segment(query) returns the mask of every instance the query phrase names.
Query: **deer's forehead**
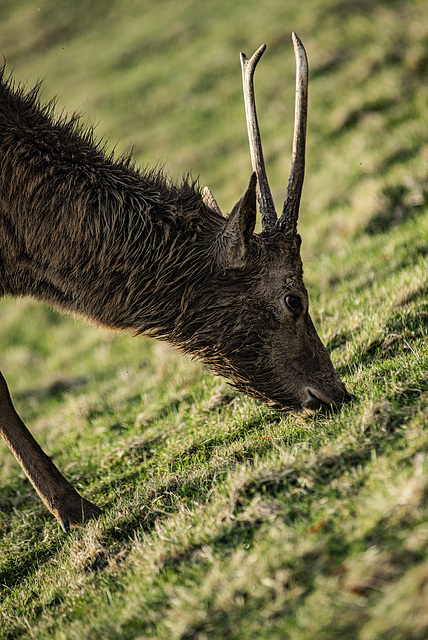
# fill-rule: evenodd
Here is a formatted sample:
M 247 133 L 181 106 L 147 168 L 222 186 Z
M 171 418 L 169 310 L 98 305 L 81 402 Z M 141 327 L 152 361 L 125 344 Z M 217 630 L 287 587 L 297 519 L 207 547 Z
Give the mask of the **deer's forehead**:
M 262 290 L 270 291 L 279 294 L 286 289 L 305 292 L 303 281 L 303 269 L 300 254 L 300 238 L 297 236 L 285 237 L 281 234 L 278 235 L 265 238 L 261 236 L 253 236 L 255 243 L 254 261 L 253 265 L 259 285 Z
M 302 265 L 300 257 L 294 259 L 283 257 L 267 261 L 262 267 L 259 274 L 259 284 L 260 288 L 277 296 L 281 295 L 285 291 L 305 292 L 305 288 L 303 282 Z
M 294 247 L 289 247 L 288 244 L 284 244 L 284 246 L 275 250 L 269 251 L 269 247 L 265 253 L 263 263 L 263 270 L 268 273 L 273 277 L 284 278 L 291 278 L 302 279 L 303 268 L 299 250 Z

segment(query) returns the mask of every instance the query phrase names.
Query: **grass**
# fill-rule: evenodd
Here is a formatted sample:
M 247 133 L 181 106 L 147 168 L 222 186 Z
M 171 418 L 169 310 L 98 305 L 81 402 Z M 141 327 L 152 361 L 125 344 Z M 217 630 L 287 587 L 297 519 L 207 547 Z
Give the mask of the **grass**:
M 151 638 L 316 639 L 408 640 L 428 637 L 428 263 L 427 171 L 428 167 L 428 28 L 425 1 L 308 0 L 304 3 L 264 2 L 126 2 L 23 2 L 3 2 L 0 8 L 0 47 L 17 79 L 32 85 L 42 77 L 46 101 L 58 93 L 58 109 L 79 109 L 120 152 L 132 143 L 139 164 L 165 162 L 173 178 L 190 169 L 211 187 L 223 209 L 228 211 L 246 187 L 250 171 L 240 85 L 239 50 L 251 54 L 264 40 L 269 47 L 257 72 L 256 87 L 268 171 L 276 200 L 280 201 L 286 174 L 292 127 L 294 64 L 289 32 L 295 29 L 307 47 L 311 71 L 307 174 L 300 221 L 306 282 L 310 292 L 312 314 L 322 338 L 356 400 L 337 414 L 306 419 L 280 414 L 238 394 L 202 367 L 159 343 L 99 331 L 29 300 L 2 300 L 0 345 L 2 368 L 21 416 L 56 464 L 82 493 L 105 509 L 101 519 L 65 536 L 44 508 L 5 445 L 0 442 L 0 638 Z

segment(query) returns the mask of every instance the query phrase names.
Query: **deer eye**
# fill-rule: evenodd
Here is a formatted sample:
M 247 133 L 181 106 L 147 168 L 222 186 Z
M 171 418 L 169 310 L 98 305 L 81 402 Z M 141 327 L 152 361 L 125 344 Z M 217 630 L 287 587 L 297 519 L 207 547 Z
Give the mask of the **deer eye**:
M 285 296 L 285 303 L 288 309 L 294 313 L 296 313 L 300 311 L 301 307 L 301 302 L 300 297 L 299 297 L 295 295 L 289 295 Z

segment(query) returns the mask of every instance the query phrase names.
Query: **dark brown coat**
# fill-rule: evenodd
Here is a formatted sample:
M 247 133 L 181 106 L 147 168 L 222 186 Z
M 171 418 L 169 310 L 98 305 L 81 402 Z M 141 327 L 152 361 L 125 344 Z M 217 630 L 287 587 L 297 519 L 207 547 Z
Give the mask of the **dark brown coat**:
M 41 107 L 36 90 L 26 93 L 2 73 L 0 82 L 0 295 L 30 296 L 114 330 L 123 330 L 157 337 L 202 360 L 244 392 L 280 409 L 313 410 L 345 400 L 347 393 L 317 335 L 308 312 L 308 299 L 301 275 L 300 238 L 294 230 L 287 234 L 279 227 L 254 235 L 256 216 L 256 174 L 252 176 L 247 190 L 228 218 L 224 218 L 211 195 L 205 197 L 191 180 L 172 185 L 160 171 L 138 170 L 130 158 L 115 159 L 94 142 L 91 130 L 83 130 L 77 118 L 64 119 L 54 116 L 52 106 Z M 3 377 L 0 381 L 0 430 L 46 504 L 65 528 L 97 513 L 98 509 L 80 497 L 39 448 L 13 409 Z

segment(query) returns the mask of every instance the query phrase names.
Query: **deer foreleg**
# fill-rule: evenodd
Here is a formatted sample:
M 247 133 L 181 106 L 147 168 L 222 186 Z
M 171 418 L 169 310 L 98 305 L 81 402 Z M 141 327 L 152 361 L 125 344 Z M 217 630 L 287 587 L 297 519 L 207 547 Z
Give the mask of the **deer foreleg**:
M 13 406 L 5 379 L 0 372 L 0 432 L 15 456 L 45 505 L 57 519 L 65 532 L 71 525 L 80 524 L 100 514 L 101 510 L 95 505 L 80 496 L 70 483 L 66 480 L 37 443 L 16 412 Z

